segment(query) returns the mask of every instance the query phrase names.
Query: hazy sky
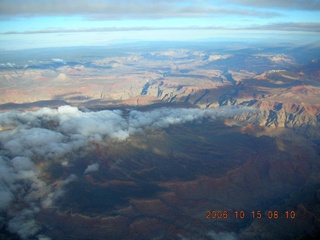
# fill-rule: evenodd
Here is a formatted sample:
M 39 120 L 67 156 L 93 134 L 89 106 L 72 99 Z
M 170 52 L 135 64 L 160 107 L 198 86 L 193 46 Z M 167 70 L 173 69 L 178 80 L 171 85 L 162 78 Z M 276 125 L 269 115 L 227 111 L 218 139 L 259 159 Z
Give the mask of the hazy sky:
M 282 41 L 320 41 L 320 0 L 172 0 L 26 0 L 0 0 L 0 48 L 11 49 L 59 46 L 104 45 L 113 42 L 132 40 L 195 40 L 212 39 L 216 40 L 223 39 L 248 39 L 252 38 L 275 39 Z

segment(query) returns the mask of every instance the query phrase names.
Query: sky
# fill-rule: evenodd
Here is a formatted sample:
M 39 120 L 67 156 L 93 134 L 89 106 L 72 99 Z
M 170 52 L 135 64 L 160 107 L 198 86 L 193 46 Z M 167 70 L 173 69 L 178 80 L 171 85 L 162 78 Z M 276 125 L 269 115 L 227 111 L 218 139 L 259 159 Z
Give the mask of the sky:
M 269 40 L 296 42 L 316 42 L 320 40 L 320 0 L 134 0 L 8 0 L 0 0 L 0 49 L 19 49 L 68 46 L 104 46 L 112 43 L 132 41 L 168 41 L 239 40 L 245 41 L 249 39 L 262 40 Z

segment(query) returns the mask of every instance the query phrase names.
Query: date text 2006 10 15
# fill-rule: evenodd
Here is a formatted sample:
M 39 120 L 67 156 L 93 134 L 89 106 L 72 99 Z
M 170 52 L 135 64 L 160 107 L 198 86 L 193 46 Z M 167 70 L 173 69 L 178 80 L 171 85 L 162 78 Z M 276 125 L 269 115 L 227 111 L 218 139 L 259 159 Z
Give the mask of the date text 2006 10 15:
M 273 219 L 294 219 L 296 216 L 296 212 L 292 210 L 283 211 L 273 210 L 262 211 L 258 210 L 253 211 L 249 212 L 246 212 L 242 210 L 231 211 L 223 210 L 207 210 L 205 218 L 208 219 L 226 219 L 230 218 L 241 219 L 246 219 L 250 218 L 253 219 L 260 219 L 264 218 Z

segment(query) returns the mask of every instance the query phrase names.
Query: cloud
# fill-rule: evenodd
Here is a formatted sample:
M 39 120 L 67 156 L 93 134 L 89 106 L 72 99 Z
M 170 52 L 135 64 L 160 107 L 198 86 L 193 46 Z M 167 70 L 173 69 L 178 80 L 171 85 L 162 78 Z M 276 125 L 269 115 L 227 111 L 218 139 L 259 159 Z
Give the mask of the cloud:
M 40 189 L 44 187 L 45 183 L 39 179 L 38 174 L 39 174 L 32 160 L 26 157 L 21 157 L 17 156 L 11 159 L 5 156 L 0 156 L 0 197 L 1 195 L 0 208 L 1 212 L 6 211 L 7 213 L 4 219 L 6 220 L 10 231 L 18 233 L 23 239 L 35 234 L 40 228 L 39 224 L 34 220 L 34 216 L 39 210 L 35 203 L 36 197 Z M 18 199 L 20 199 L 20 204 L 17 202 L 13 208 L 10 207 L 12 203 Z
M 236 240 L 238 239 L 236 234 L 232 232 L 220 232 L 216 233 L 215 231 L 211 231 L 208 233 L 208 237 L 209 236 L 214 240 Z
M 318 0 L 289 0 L 291 1 L 285 0 L 227 0 L 222 2 L 230 2 L 239 5 L 254 7 L 262 8 L 279 9 L 293 9 L 300 10 L 315 11 L 319 11 L 320 9 L 320 1 Z
M 2 18 L 25 17 L 48 16 L 81 16 L 87 19 L 97 20 L 116 19 L 148 19 L 171 18 L 200 18 L 215 17 L 225 15 L 234 15 L 262 17 L 272 17 L 280 15 L 276 12 L 270 11 L 262 11 L 250 9 L 239 9 L 238 7 L 230 8 L 226 8 L 220 7 L 213 2 L 209 1 L 169 1 L 165 0 L 153 1 L 142 0 L 132 1 L 121 1 L 111 0 L 107 1 L 99 0 L 80 0 L 76 2 L 69 0 L 59 0 L 51 1 L 45 0 L 40 2 L 36 0 L 22 1 L 24 0 L 17 0 L 13 1 L 0 1 L 0 15 Z
M 47 155 L 51 158 L 51 155 L 59 155 L 60 152 L 66 150 L 72 150 L 67 147 L 63 142 L 64 136 L 60 133 L 55 132 L 47 129 L 40 128 L 36 128 L 26 129 L 22 128 L 17 130 L 14 134 L 7 132 L 5 132 L 1 135 L 4 148 L 10 151 L 14 155 L 31 157 L 35 155 Z
M 10 231 L 16 232 L 24 239 L 37 235 L 41 227 L 35 217 L 42 209 L 55 207 L 56 200 L 64 196 L 66 185 L 73 181 L 77 181 L 77 176 L 71 173 L 68 177 L 57 179 L 52 183 L 44 178 L 45 173 L 41 172 L 41 163 L 49 163 L 61 158 L 61 165 L 65 166 L 64 159 L 78 153 L 92 150 L 97 142 L 104 143 L 109 140 L 116 141 L 124 141 L 138 132 L 142 132 L 149 129 L 166 128 L 172 125 L 190 122 L 200 122 L 205 119 L 215 120 L 216 118 L 232 116 L 245 111 L 253 111 L 249 108 L 240 108 L 228 107 L 212 109 L 200 109 L 162 108 L 147 112 L 132 110 L 123 111 L 119 110 L 106 110 L 97 112 L 81 111 L 77 107 L 62 106 L 57 109 L 42 108 L 33 112 L 12 111 L 0 113 L 0 221 L 6 221 Z M 84 170 L 85 174 L 99 169 L 99 163 L 93 163 Z
M 56 109 L 43 108 L 34 112 L 27 112 L 13 111 L 0 113 L 0 124 L 3 129 L 13 129 L 9 131 L 4 131 L 0 133 L 1 139 L 0 141 L 10 156 L 14 156 L 19 155 L 31 157 L 35 155 L 39 155 L 47 157 L 56 157 L 71 151 L 75 151 L 88 142 L 97 141 L 101 141 L 107 137 L 121 141 L 126 139 L 135 132 L 153 128 L 163 128 L 173 124 L 179 124 L 209 118 L 214 119 L 217 117 L 231 115 L 245 110 L 241 108 L 198 109 L 174 109 L 162 108 L 147 112 L 142 112 L 134 110 L 127 113 L 120 110 L 108 110 L 96 112 L 82 112 L 75 107 L 67 106 L 63 106 Z
M 50 188 L 50 190 L 45 192 L 45 193 L 46 194 L 42 193 L 44 197 L 42 198 L 41 205 L 44 208 L 50 208 L 54 207 L 54 204 L 56 200 L 57 200 L 64 195 L 65 191 L 64 192 L 63 187 L 71 182 L 75 181 L 78 179 L 76 175 L 72 174 L 65 179 L 56 183 L 53 187 Z
M 320 23 L 302 22 L 286 22 L 282 23 L 275 23 L 263 25 L 258 25 L 248 26 L 242 29 L 245 30 L 261 30 L 266 31 L 264 30 L 281 31 L 290 31 L 313 32 L 320 32 Z
M 28 237 L 33 235 L 37 233 L 39 231 L 40 227 L 38 223 L 33 219 L 34 215 L 33 211 L 29 209 L 24 209 L 15 214 L 13 218 L 9 221 L 8 225 L 9 229 L 10 230 L 19 234 L 23 239 L 27 239 Z
M 2 63 L 1 62 L 0 67 L 6 67 L 13 68 L 17 65 L 15 63 L 11 63 L 9 62 L 7 63 Z
M 50 240 L 52 239 L 48 237 L 43 235 L 39 235 L 38 238 L 38 240 Z
M 99 169 L 99 164 L 97 163 L 95 163 L 90 165 L 85 169 L 84 174 L 86 174 L 92 172 L 98 171 Z
M 54 58 L 53 57 L 52 62 L 57 63 L 66 64 L 66 63 L 63 59 L 55 58 Z
M 41 208 L 45 208 L 52 207 L 55 201 L 64 194 L 63 187 L 72 181 L 77 179 L 75 175 L 71 175 L 67 178 L 56 182 L 52 185 L 48 185 L 40 176 L 41 175 L 39 170 L 30 158 L 26 157 L 17 156 L 13 158 L 5 157 L 7 156 L 0 156 L 0 216 L 0 224 L 4 224 L 1 221 L 6 221 L 9 230 L 18 234 L 23 239 L 27 239 L 32 236 L 36 235 L 41 228 L 40 224 L 35 219 L 35 215 L 41 211 Z M 5 211 L 7 213 L 3 216 L 1 216 Z
M 196 26 L 174 27 L 118 27 L 100 28 L 78 29 L 57 29 L 45 30 L 21 31 L 23 32 L 16 31 L 12 31 L 1 33 L 4 34 L 41 34 L 66 33 L 71 33 L 110 32 L 117 32 L 140 31 L 160 31 L 164 30 L 169 31 L 176 31 L 183 30 L 181 31 L 213 30 L 211 31 L 221 30 L 240 31 L 249 30 L 256 31 L 254 30 L 267 31 L 283 31 L 294 32 L 292 31 L 301 32 L 320 32 L 320 23 L 302 22 L 284 22 L 280 23 L 276 23 L 260 25 L 256 25 L 238 26 L 229 27 L 216 25 L 210 26 Z M 61 62 L 65 63 L 61 58 Z
M 233 232 L 220 232 L 216 233 L 215 231 L 210 231 L 207 235 L 210 239 L 215 240 L 236 240 L 238 239 L 237 235 Z M 188 240 L 190 239 L 183 236 L 180 234 L 178 234 L 177 237 L 182 240 Z M 202 240 L 202 239 L 203 238 L 199 239 Z

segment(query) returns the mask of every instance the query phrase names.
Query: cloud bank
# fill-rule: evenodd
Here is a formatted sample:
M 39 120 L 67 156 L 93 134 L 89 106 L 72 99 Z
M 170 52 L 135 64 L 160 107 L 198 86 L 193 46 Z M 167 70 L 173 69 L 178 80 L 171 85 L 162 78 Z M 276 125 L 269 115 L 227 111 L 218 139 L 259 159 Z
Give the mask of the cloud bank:
M 207 1 L 188 1 L 184 0 L 169 1 L 165 0 L 153 1 L 142 0 L 132 1 L 121 1 L 111 0 L 107 1 L 99 0 L 79 0 L 75 2 L 71 0 L 58 0 L 50 1 L 46 0 L 42 1 L 32 0 L 27 1 L 21 0 L 16 0 L 12 1 L 0 1 L 0 15 L 2 18 L 23 17 L 52 16 L 81 16 L 91 20 L 122 19 L 150 19 L 173 18 L 195 18 L 212 17 L 226 15 L 230 15 L 263 17 L 274 17 L 280 14 L 273 11 L 262 11 L 254 9 L 240 9 L 239 7 L 227 8 L 223 7 L 215 2 Z
M 105 32 L 117 32 L 140 31 L 161 31 L 165 30 L 170 31 L 177 31 L 181 30 L 183 31 L 198 30 L 200 31 L 205 30 L 220 31 L 218 30 L 233 31 L 244 31 L 248 30 L 271 31 L 276 31 L 299 32 L 309 32 L 320 33 L 320 23 L 304 22 L 285 22 L 281 23 L 275 23 L 262 25 L 258 25 L 236 26 L 232 27 L 228 26 L 196 26 L 174 27 L 117 27 L 96 28 L 76 29 L 57 29 L 43 30 L 21 31 L 12 31 L 1 33 L 5 35 L 20 34 L 43 34 L 66 33 L 82 33 Z M 60 59 L 52 59 L 53 62 L 59 62 Z M 10 66 L 7 64 L 0 64 L 0 66 Z M 60 63 L 65 63 L 61 58 Z
M 134 110 L 128 111 L 115 110 L 111 111 L 107 110 L 98 112 L 82 111 L 75 107 L 63 106 L 56 109 L 43 108 L 34 112 L 29 111 L 25 112 L 15 111 L 0 113 L 0 223 L 5 224 L 10 231 L 18 233 L 24 239 L 31 237 L 45 238 L 41 232 L 41 226 L 34 218 L 42 209 L 54 207 L 57 199 L 63 197 L 66 185 L 80 177 L 72 173 L 63 179 L 59 179 L 52 183 L 46 181 L 40 167 L 42 162 L 49 163 L 55 159 L 62 159 L 67 154 L 84 151 L 88 151 L 93 148 L 95 142 L 105 143 L 108 139 L 114 141 L 124 141 L 138 132 L 156 128 L 166 128 L 171 125 L 192 122 L 201 122 L 204 118 L 213 120 L 219 117 L 232 116 L 244 111 L 251 111 L 251 109 L 245 108 L 190 109 L 174 109 L 162 108 L 147 112 L 142 112 Z M 93 163 L 85 169 L 84 174 L 99 170 L 99 163 Z

